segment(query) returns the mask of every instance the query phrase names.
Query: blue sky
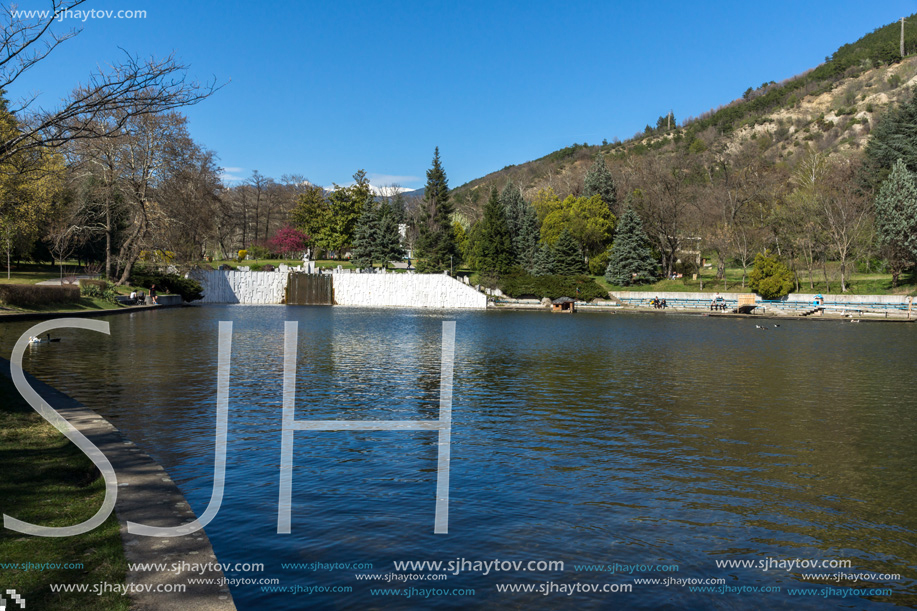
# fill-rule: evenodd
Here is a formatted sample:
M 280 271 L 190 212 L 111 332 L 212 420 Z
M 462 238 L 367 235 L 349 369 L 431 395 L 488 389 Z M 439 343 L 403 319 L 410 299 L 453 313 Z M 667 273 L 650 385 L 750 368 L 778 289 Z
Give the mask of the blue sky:
M 747 87 L 788 77 L 815 66 L 839 46 L 917 9 L 917 0 L 870 3 L 847 1 L 745 3 L 739 2 L 470 2 L 180 2 L 169 0 L 90 1 L 80 9 L 145 9 L 147 18 L 64 20 L 57 28 L 80 27 L 84 30 L 15 83 L 8 97 L 40 92 L 39 105 L 52 106 L 96 67 L 117 59 L 124 49 L 133 54 L 162 57 L 172 52 L 189 65 L 191 77 L 227 82 L 213 97 L 185 110 L 194 139 L 216 152 L 229 180 L 244 178 L 254 170 L 275 178 L 297 172 L 316 184 L 348 183 L 356 169 L 365 169 L 374 184 L 420 188 L 437 145 L 452 187 L 504 167 L 534 159 L 570 144 L 627 138 L 672 109 L 679 121 L 739 97 Z M 21 1 L 19 9 L 46 8 L 47 2 Z

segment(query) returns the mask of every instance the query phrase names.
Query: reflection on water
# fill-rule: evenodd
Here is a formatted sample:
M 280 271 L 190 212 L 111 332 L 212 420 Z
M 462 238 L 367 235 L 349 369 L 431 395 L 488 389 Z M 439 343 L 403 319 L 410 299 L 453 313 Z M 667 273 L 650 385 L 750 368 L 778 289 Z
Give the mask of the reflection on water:
M 565 571 L 451 575 L 447 581 L 410 582 L 414 588 L 475 588 L 476 596 L 427 599 L 423 605 L 594 608 L 755 608 L 776 606 L 869 608 L 911 602 L 917 593 L 917 518 L 914 511 L 917 432 L 914 411 L 917 326 L 789 321 L 762 334 L 751 321 L 665 315 L 608 315 L 589 313 L 561 317 L 539 312 L 432 313 L 419 311 L 297 307 L 215 306 L 110 317 L 112 336 L 64 330 L 61 344 L 36 346 L 26 354 L 25 368 L 100 412 L 165 465 L 199 514 L 206 506 L 211 488 L 218 320 L 234 321 L 227 487 L 222 511 L 207 529 L 221 562 L 264 562 L 264 574 L 228 573 L 230 577 L 278 577 L 284 586 L 351 586 L 352 593 L 282 595 L 262 593 L 259 585 L 234 588 L 238 608 L 415 608 L 418 600 L 376 596 L 351 571 L 282 570 L 281 563 L 372 563 L 376 574 L 392 573 L 394 560 L 564 560 Z M 437 434 L 429 432 L 296 432 L 292 535 L 276 535 L 284 320 L 300 321 L 296 418 L 303 419 L 437 419 L 441 320 L 457 320 L 449 535 L 433 535 Z M 611 575 L 574 570 L 573 564 L 678 564 L 677 578 L 724 577 L 729 586 L 782 586 L 782 594 L 699 595 L 680 587 L 635 586 L 632 594 L 497 594 L 495 584 L 620 583 L 660 574 Z M 808 585 L 796 571 L 715 568 L 717 559 L 850 559 L 855 572 L 899 573 L 901 581 L 866 584 L 894 588 L 895 596 L 849 599 L 791 598 L 785 589 Z M 0 324 L 0 346 L 8 357 L 13 343 L 30 324 Z

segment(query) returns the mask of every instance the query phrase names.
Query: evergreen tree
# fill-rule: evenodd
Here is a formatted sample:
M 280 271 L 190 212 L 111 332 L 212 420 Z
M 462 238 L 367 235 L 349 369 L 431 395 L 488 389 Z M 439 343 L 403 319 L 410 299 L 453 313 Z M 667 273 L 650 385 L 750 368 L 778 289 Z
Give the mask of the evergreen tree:
M 489 274 L 503 275 L 508 273 L 515 264 L 516 260 L 511 237 L 504 215 L 504 207 L 498 195 L 496 188 L 492 188 L 490 198 L 484 208 L 483 218 L 479 223 L 479 230 L 475 235 L 475 241 L 473 246 L 474 256 L 477 271 Z
M 310 237 L 312 246 L 321 249 L 327 248 L 327 233 L 331 218 L 330 214 L 331 210 L 322 188 L 308 185 L 302 194 L 298 196 L 297 202 L 290 214 L 292 225 Z
M 464 225 L 458 221 L 453 221 L 453 235 L 457 251 L 461 259 L 467 266 L 472 267 L 469 262 L 472 260 L 470 231 L 466 231 Z
M 908 100 L 896 108 L 890 109 L 881 119 L 872 131 L 865 150 L 864 176 L 867 182 L 875 187 L 884 181 L 898 159 L 903 159 L 908 171 L 917 172 L 917 91 L 915 91 Z
M 401 224 L 405 223 L 407 218 L 405 197 L 401 191 L 397 191 L 391 199 L 390 206 L 396 224 Z
M 568 229 L 564 229 L 561 233 L 554 245 L 554 273 L 560 275 L 582 275 L 588 273 L 581 248 Z
M 399 261 L 405 256 L 405 251 L 401 244 L 401 238 L 397 214 L 388 202 L 383 202 L 379 207 L 377 240 L 375 246 L 375 258 L 381 262 L 386 269 L 389 261 Z
M 612 212 L 617 207 L 617 189 L 612 175 L 607 167 L 603 157 L 600 152 L 596 156 L 592 166 L 585 176 L 584 187 L 584 196 L 588 198 L 598 194 Z
M 538 245 L 540 233 L 540 229 L 536 209 L 532 206 L 525 203 L 525 212 L 520 230 L 518 244 L 516 247 L 517 257 L 517 262 L 529 273 L 534 273 L 536 258 L 539 251 Z
M 764 299 L 769 300 L 779 299 L 790 293 L 794 286 L 794 273 L 775 257 L 760 253 L 755 257 L 754 267 L 749 276 L 749 287 Z
M 436 147 L 431 169 L 426 172 L 427 178 L 416 243 L 417 268 L 418 272 L 441 272 L 450 268 L 452 258 L 456 253 L 451 217 L 453 212 L 449 194 L 447 178 L 441 164 L 438 147 Z
M 367 203 L 364 207 L 356 225 L 351 253 L 351 261 L 358 269 L 371 268 L 374 260 L 379 260 L 377 254 L 380 235 L 379 214 L 373 203 Z
M 908 169 L 904 160 L 899 158 L 895 163 L 889 176 L 882 185 L 875 200 L 876 214 L 876 228 L 880 244 L 889 247 L 892 252 L 900 252 L 910 259 L 917 261 L 917 176 Z
M 362 214 L 363 202 L 354 197 L 353 189 L 349 187 L 339 187 L 335 184 L 335 189 L 328 197 L 328 209 L 326 223 L 321 234 L 320 246 L 325 249 L 334 251 L 340 258 L 345 249 L 353 244 L 357 222 Z
M 613 284 L 624 286 L 635 284 L 654 282 L 656 263 L 648 245 L 648 239 L 642 227 L 642 223 L 640 218 L 633 209 L 628 207 L 622 216 L 618 225 L 615 239 L 611 248 L 609 262 L 604 276 L 607 281 Z
M 520 249 L 520 235 L 525 214 L 526 204 L 521 193 L 514 183 L 510 180 L 504 188 L 500 195 L 500 201 L 503 206 L 507 226 L 508 227 L 514 247 L 518 253 Z
M 534 266 L 530 273 L 536 276 L 554 275 L 554 258 L 552 250 L 546 245 L 542 245 L 537 251 L 535 257 Z

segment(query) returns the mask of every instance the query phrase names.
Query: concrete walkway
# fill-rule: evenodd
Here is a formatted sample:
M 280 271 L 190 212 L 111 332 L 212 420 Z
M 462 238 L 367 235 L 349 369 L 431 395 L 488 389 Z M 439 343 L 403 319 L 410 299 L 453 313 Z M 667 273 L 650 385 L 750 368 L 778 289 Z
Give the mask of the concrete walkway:
M 98 275 L 93 276 L 89 275 L 79 275 L 75 276 L 65 276 L 64 279 L 58 278 L 35 283 L 40 286 L 61 286 L 64 284 L 71 284 L 69 280 L 75 280 L 71 283 L 78 287 L 78 281 L 82 279 L 99 279 Z
M 218 562 L 204 530 L 178 538 L 145 537 L 129 534 L 126 528 L 127 521 L 156 526 L 179 526 L 193 520 L 195 516 L 185 498 L 163 468 L 102 417 L 66 395 L 26 374 L 28 382 L 48 403 L 103 452 L 113 465 L 118 479 L 118 495 L 115 511 L 121 526 L 121 535 L 128 563 L 184 563 L 200 566 Z M 146 611 L 179 609 L 193 611 L 231 611 L 235 609 L 228 586 L 216 583 L 225 583 L 224 573 L 209 566 L 207 571 L 128 571 L 126 583 L 150 586 L 155 590 L 159 584 L 187 584 L 186 592 L 177 593 L 150 592 L 141 594 L 131 593 L 132 610 Z M 10 376 L 9 360 L 0 357 L 0 375 Z M 212 579 L 215 583 L 206 585 L 188 584 L 188 578 Z

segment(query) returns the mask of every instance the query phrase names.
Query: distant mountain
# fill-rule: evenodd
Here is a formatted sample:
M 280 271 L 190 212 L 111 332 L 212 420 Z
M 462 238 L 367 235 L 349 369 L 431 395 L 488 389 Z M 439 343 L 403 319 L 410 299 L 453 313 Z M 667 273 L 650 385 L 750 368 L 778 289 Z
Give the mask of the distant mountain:
M 374 195 L 381 197 L 394 195 L 394 193 L 399 192 L 411 198 L 416 191 L 403 187 L 394 187 L 386 186 L 380 187 L 371 184 L 370 189 Z M 326 194 L 334 191 L 335 187 L 322 187 Z M 352 186 L 353 182 L 345 185 L 337 185 L 338 188 Z M 422 193 L 423 189 L 420 190 Z

